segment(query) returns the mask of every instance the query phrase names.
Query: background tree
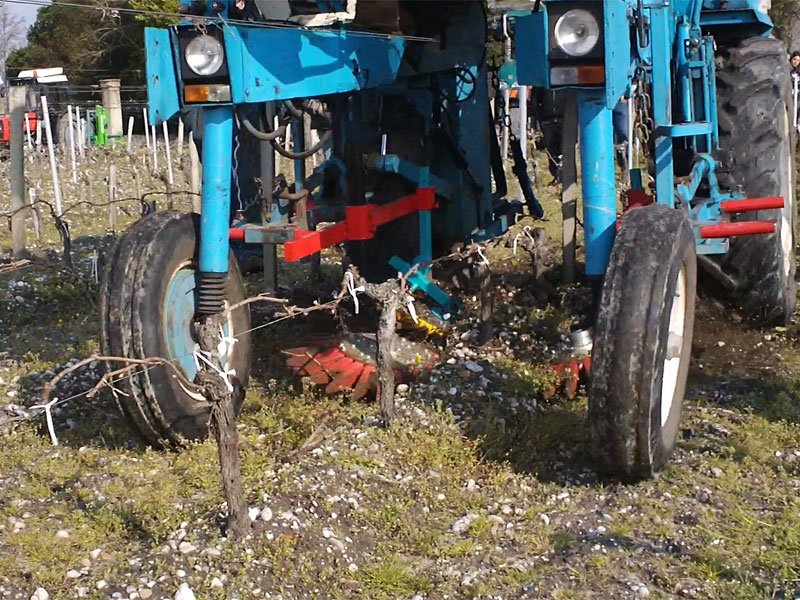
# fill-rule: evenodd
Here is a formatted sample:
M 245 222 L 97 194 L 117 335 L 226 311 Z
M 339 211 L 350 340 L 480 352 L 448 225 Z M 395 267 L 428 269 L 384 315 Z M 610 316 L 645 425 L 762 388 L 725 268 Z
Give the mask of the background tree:
M 99 77 L 120 77 L 127 83 L 139 83 L 144 81 L 144 57 L 143 24 L 134 14 L 118 11 L 123 8 L 130 8 L 130 3 L 124 0 L 84 0 L 85 8 L 55 4 L 39 9 L 36 20 L 28 32 L 27 45 L 11 53 L 7 61 L 9 71 L 31 68 L 52 67 L 63 67 L 71 82 L 78 84 L 96 83 Z
M 25 42 L 25 36 L 26 28 L 23 19 L 17 15 L 13 15 L 7 5 L 0 5 L 0 75 L 2 75 L 4 80 L 6 76 L 6 61 L 10 53 Z
M 796 0 L 773 0 L 770 14 L 779 29 L 781 38 L 785 41 L 791 51 L 795 50 L 797 45 L 800 44 L 800 3 Z

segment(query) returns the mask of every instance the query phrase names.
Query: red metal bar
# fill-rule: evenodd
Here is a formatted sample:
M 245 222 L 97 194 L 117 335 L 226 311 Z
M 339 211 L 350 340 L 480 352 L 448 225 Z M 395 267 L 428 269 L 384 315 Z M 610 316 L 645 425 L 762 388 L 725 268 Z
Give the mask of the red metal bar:
M 634 208 L 643 207 L 653 203 L 653 198 L 643 189 L 629 189 L 626 193 L 628 204 L 628 208 L 629 210 Z
M 733 213 L 783 208 L 785 203 L 783 197 L 766 197 L 751 199 L 725 201 L 720 203 L 722 211 L 728 213 Z
M 230 241 L 243 242 L 245 241 L 245 230 L 242 228 L 229 228 L 229 237 Z
M 433 188 L 421 188 L 414 194 L 399 199 L 390 203 L 376 206 L 372 212 L 372 220 L 376 227 L 418 211 L 431 210 L 435 207 L 435 196 Z
M 726 223 L 714 225 L 700 226 L 700 236 L 704 239 L 760 234 L 767 234 L 775 232 L 775 223 L 770 221 L 747 221 L 743 222 Z
M 371 239 L 378 227 L 387 223 L 418 211 L 435 209 L 435 190 L 431 188 L 419 188 L 415 193 L 383 205 L 371 204 L 347 207 L 345 220 L 318 231 L 300 232 L 291 240 L 284 244 L 284 259 L 288 262 L 293 262 L 321 251 L 323 249 L 347 241 L 357 241 Z
M 303 258 L 319 252 L 323 249 L 343 242 L 347 240 L 347 223 L 344 221 L 316 231 L 300 232 L 291 240 L 284 244 L 284 259 L 288 262 L 294 262 Z

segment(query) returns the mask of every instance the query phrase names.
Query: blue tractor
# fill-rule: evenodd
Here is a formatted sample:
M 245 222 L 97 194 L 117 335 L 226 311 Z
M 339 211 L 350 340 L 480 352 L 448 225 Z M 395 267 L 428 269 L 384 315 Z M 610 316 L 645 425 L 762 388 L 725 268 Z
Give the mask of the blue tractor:
M 192 382 L 196 376 L 197 324 L 213 323 L 220 336 L 217 368 L 230 382 L 238 408 L 243 399 L 252 357 L 248 306 L 228 310 L 246 297 L 233 246 L 252 243 L 263 249 L 267 271 L 281 246 L 283 261 L 299 261 L 334 245 L 344 245 L 349 260 L 370 279 L 379 280 L 418 265 L 411 282 L 446 315 L 457 306 L 435 282 L 426 263 L 459 245 L 502 235 L 521 213 L 543 216 L 524 169 L 517 165 L 523 198 L 510 199 L 488 94 L 487 19 L 484 2 L 472 0 L 239 0 L 181 0 L 182 24 L 146 31 L 147 75 L 152 124 L 191 112 L 202 146 L 203 183 L 201 215 L 163 211 L 137 221 L 118 243 L 100 295 L 104 353 L 139 359 L 166 356 Z M 588 390 L 590 429 L 599 471 L 627 481 L 651 476 L 665 463 L 676 440 L 689 366 L 698 280 L 722 292 L 750 318 L 763 323 L 787 322 L 795 309 L 794 170 L 790 80 L 785 46 L 773 36 L 764 0 L 550 0 L 515 14 L 515 78 L 523 85 L 576 94 L 579 123 L 586 276 L 594 291 L 592 371 Z M 121 383 L 120 403 L 137 430 L 154 445 L 174 445 L 206 435 L 211 407 L 198 387 L 179 382 L 164 366 L 152 366 Z M 630 187 L 620 207 L 615 170 L 613 111 L 621 101 L 629 105 L 646 159 L 629 170 Z M 295 185 L 273 194 L 274 152 L 293 161 Z M 309 120 L 320 141 L 306 149 L 302 127 Z M 306 173 L 306 157 L 322 149 L 326 160 Z M 293 147 L 280 142 L 292 131 Z

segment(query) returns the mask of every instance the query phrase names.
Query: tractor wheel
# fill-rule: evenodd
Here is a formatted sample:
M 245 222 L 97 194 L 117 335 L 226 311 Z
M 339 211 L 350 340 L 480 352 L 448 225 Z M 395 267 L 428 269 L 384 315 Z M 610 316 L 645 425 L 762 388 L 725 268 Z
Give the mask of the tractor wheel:
M 589 392 L 589 424 L 591 441 L 600 472 L 623 481 L 634 481 L 652 476 L 669 457 L 678 434 L 682 401 L 685 393 L 693 331 L 696 284 L 696 260 L 694 239 L 687 215 L 682 211 L 657 204 L 631 210 L 624 218 L 613 248 L 604 282 L 596 325 Z
M 118 242 L 103 279 L 100 298 L 101 346 L 105 355 L 136 359 L 163 357 L 179 368 L 188 382 L 194 382 L 197 370 L 193 353 L 197 346 L 193 331 L 193 323 L 197 304 L 196 283 L 196 252 L 199 223 L 199 215 L 164 210 L 144 218 L 133 225 Z M 120 392 L 114 394 L 129 421 L 147 442 L 156 446 L 180 446 L 184 441 L 204 438 L 207 434 L 211 407 L 194 383 L 181 383 L 168 366 L 135 369 L 130 377 L 123 377 L 113 384 Z M 249 311 L 246 306 L 231 312 L 223 326 L 224 335 L 239 339 L 224 355 L 224 368 L 233 370 L 234 400 L 237 413 L 244 398 L 244 389 L 249 377 L 251 348 Z M 233 304 L 247 297 L 234 258 L 231 254 L 226 285 L 228 303 Z M 108 371 L 120 368 L 121 364 L 109 364 Z
M 68 152 L 70 140 L 69 134 L 70 128 L 69 118 L 67 113 L 63 113 L 58 118 L 56 126 L 54 130 L 54 143 L 60 145 Z M 73 134 L 73 138 L 76 149 L 81 144 L 80 135 L 81 131 L 85 132 L 87 140 L 90 141 L 94 136 L 94 124 L 82 116 L 80 120 L 81 127 L 78 126 L 78 122 L 74 116 L 72 126 Z
M 721 50 L 717 70 L 718 105 L 720 142 L 725 172 L 720 174 L 720 183 L 731 190 L 741 186 L 746 195 L 751 198 L 781 196 L 786 200 L 784 208 L 741 214 L 736 220 L 770 220 L 776 222 L 776 234 L 734 237 L 728 252 L 722 257 L 701 261 L 702 266 L 713 260 L 708 270 L 746 317 L 758 323 L 768 325 L 788 322 L 796 307 L 795 256 L 795 236 L 797 213 L 795 189 L 794 135 L 791 116 L 792 104 L 791 81 L 784 43 L 776 39 L 756 37 Z
M 56 125 L 53 132 L 54 144 L 59 145 L 63 145 L 64 148 L 68 148 L 69 144 L 69 121 L 68 114 L 65 112 L 58 116 L 56 121 Z M 75 136 L 74 140 L 76 144 L 78 143 L 77 132 L 74 121 L 73 122 L 73 133 Z

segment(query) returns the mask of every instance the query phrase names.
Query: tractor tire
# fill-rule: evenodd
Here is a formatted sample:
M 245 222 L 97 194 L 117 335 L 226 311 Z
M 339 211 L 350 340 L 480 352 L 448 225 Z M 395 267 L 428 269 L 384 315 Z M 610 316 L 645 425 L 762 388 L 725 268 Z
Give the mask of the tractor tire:
M 161 365 L 140 368 L 114 382 L 116 400 L 130 423 L 145 441 L 157 447 L 179 447 L 188 440 L 202 439 L 207 435 L 211 406 L 193 383 L 197 371 L 192 354 L 196 346 L 192 328 L 197 298 L 195 293 L 197 240 L 199 229 L 199 215 L 164 210 L 148 216 L 135 223 L 119 240 L 104 275 L 100 292 L 101 347 L 104 355 L 135 359 L 162 357 L 175 364 L 189 382 L 187 386 L 176 378 L 172 369 Z M 232 312 L 225 323 L 226 335 L 239 339 L 229 351 L 224 367 L 236 372 L 229 378 L 234 387 L 234 403 L 237 414 L 244 399 L 244 390 L 249 378 L 251 350 L 249 309 L 245 306 Z M 231 253 L 226 287 L 228 304 L 236 303 L 247 297 L 235 260 Z M 120 368 L 121 364 L 108 364 L 108 372 Z
M 735 217 L 735 221 L 768 220 L 777 222 L 775 234 L 746 236 L 731 239 L 730 250 L 724 256 L 702 259 L 701 264 L 715 282 L 721 285 L 724 295 L 738 307 L 746 318 L 760 325 L 782 324 L 790 319 L 796 307 L 796 272 L 795 241 L 797 214 L 795 191 L 794 133 L 791 119 L 792 103 L 791 82 L 785 44 L 777 39 L 758 37 L 743 40 L 737 45 L 721 49 L 717 65 L 718 106 L 721 159 L 724 167 L 719 176 L 720 184 L 727 189 L 741 187 L 748 198 L 782 196 L 785 200 L 785 208 L 746 213 Z
M 54 143 L 57 145 L 63 145 L 64 152 L 69 152 L 69 145 L 70 141 L 69 132 L 70 128 L 69 117 L 67 113 L 63 113 L 58 117 L 56 126 L 53 133 L 54 137 Z M 82 127 L 79 129 L 77 120 L 73 120 L 72 128 L 73 130 L 73 138 L 76 149 L 80 146 L 80 135 L 81 129 L 85 134 L 86 139 L 84 143 L 90 143 L 94 136 L 94 124 L 82 116 L 80 120 Z
M 696 287 L 696 261 L 694 237 L 687 215 L 682 211 L 655 204 L 626 213 L 614 244 L 604 281 L 596 324 L 589 391 L 589 430 L 598 470 L 604 475 L 627 482 L 635 481 L 650 477 L 661 468 L 671 453 L 679 430 L 681 407 L 685 392 L 692 343 Z
M 54 143 L 60 147 L 63 143 L 63 147 L 69 153 L 69 119 L 68 114 L 65 112 L 58 116 L 56 122 L 56 126 L 53 131 Z M 77 130 L 74 126 L 74 121 L 73 124 L 73 133 L 77 136 L 74 138 L 76 145 L 78 144 Z

